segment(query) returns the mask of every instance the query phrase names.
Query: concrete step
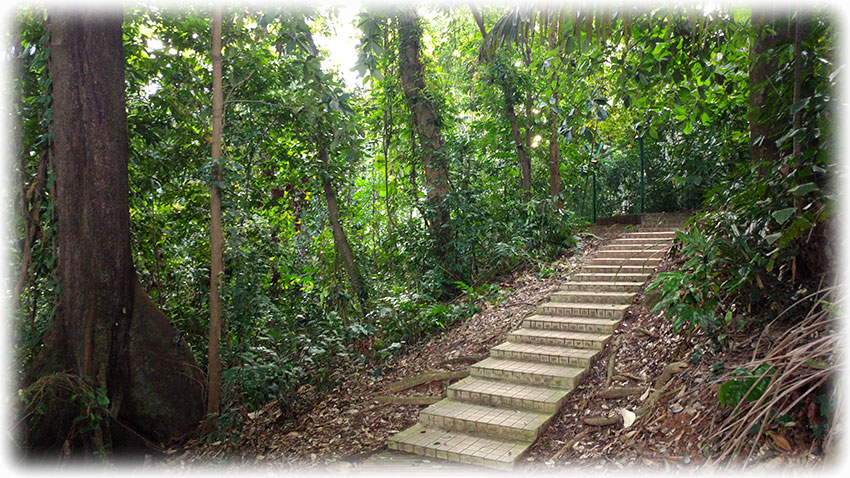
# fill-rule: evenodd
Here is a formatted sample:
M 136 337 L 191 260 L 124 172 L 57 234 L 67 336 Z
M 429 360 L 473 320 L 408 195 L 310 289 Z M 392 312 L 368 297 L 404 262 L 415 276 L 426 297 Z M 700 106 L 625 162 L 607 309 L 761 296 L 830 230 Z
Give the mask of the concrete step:
M 519 441 L 505 440 L 450 431 L 435 427 L 429 427 L 421 424 L 417 424 L 391 437 L 386 445 L 390 449 L 449 461 L 505 470 L 512 470 L 516 461 L 524 455 L 534 441 Z
M 584 265 L 581 270 L 584 273 L 614 273 L 627 274 L 650 273 L 654 270 L 655 266 L 613 266 L 591 265 Z
M 522 361 L 490 357 L 472 365 L 470 369 L 470 375 L 474 377 L 540 386 L 569 389 L 579 383 L 586 369 L 535 362 Z
M 637 282 L 642 284 L 650 277 L 651 273 L 647 271 L 648 272 L 636 273 L 600 273 L 596 272 L 592 273 L 586 272 L 580 272 L 573 275 L 572 280 L 579 282 Z
M 539 362 L 571 367 L 584 368 L 589 367 L 599 350 L 595 349 L 584 349 L 567 347 L 516 342 L 505 342 L 490 349 L 490 356 L 495 358 L 522 361 Z
M 640 291 L 643 286 L 643 282 L 619 282 L 571 281 L 563 284 L 560 289 L 564 291 L 588 291 L 611 292 L 626 292 L 635 293 Z
M 468 403 L 450 399 L 444 399 L 420 411 L 419 416 L 420 422 L 424 425 L 463 433 L 481 435 L 507 440 L 520 441 L 532 441 L 536 439 L 543 428 L 553 418 L 553 413 L 497 407 Z
M 508 334 L 507 339 L 512 342 L 545 345 L 553 345 L 572 348 L 577 348 L 601 350 L 604 345 L 610 338 L 611 334 L 598 334 L 528 328 L 523 327 Z
M 600 334 L 610 334 L 619 324 L 621 320 L 615 319 L 576 317 L 567 317 L 543 315 L 539 315 L 535 314 L 525 318 L 522 325 L 527 328 L 533 329 L 554 330 Z
M 583 317 L 604 318 L 618 320 L 622 317 L 624 311 L 628 306 L 624 304 L 575 303 L 555 302 L 551 301 L 543 304 L 538 307 L 536 314 L 566 317 Z
M 651 258 L 625 258 L 617 257 L 613 258 L 605 257 L 596 257 L 589 262 L 588 265 L 593 266 L 631 266 L 656 267 L 663 260 L 659 257 Z
M 544 387 L 484 379 L 476 377 L 468 377 L 449 386 L 447 390 L 447 396 L 451 399 L 464 402 L 496 407 L 503 407 L 549 413 L 557 412 L 571 389 L 565 389 Z
M 635 294 L 626 292 L 581 291 L 565 292 L 555 292 L 550 297 L 550 301 L 555 302 L 586 303 L 619 304 L 630 304 Z
M 617 243 L 616 240 L 600 248 L 600 251 L 631 250 L 663 250 L 665 253 L 669 250 L 670 242 L 658 243 L 654 241 L 646 243 Z
M 633 238 L 652 239 L 671 240 L 676 237 L 675 232 L 671 230 L 666 231 L 628 232 L 621 235 L 620 238 L 625 239 L 635 239 Z
M 598 251 L 595 259 L 612 258 L 662 258 L 667 254 L 667 249 L 663 248 L 657 248 L 641 250 L 639 249 L 608 249 L 604 247 Z
M 656 248 L 669 247 L 672 242 L 672 239 L 660 238 L 618 238 L 611 241 L 610 245 L 626 245 L 633 246 L 633 248 Z
M 652 226 L 640 226 L 629 232 L 673 232 L 675 235 L 675 231 L 683 231 L 684 227 L 683 223 L 678 223 L 674 224 L 670 223 L 658 225 Z

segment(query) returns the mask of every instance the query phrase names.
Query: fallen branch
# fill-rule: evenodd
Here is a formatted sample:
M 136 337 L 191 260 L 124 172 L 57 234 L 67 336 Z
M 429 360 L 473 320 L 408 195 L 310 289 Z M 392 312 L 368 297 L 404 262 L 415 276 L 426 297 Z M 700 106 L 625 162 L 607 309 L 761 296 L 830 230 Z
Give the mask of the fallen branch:
M 664 367 L 661 374 L 656 381 L 654 387 L 656 389 L 658 389 L 665 384 L 671 379 L 673 374 L 677 373 L 685 369 L 688 365 L 683 362 L 673 362 Z
M 585 424 L 593 426 L 608 426 L 622 424 L 622 416 L 618 414 L 610 417 L 604 417 L 600 416 L 592 417 L 586 417 L 582 419 Z
M 399 405 L 430 405 L 443 399 L 443 396 L 397 396 L 382 395 L 374 397 L 376 401 L 383 403 Z
M 640 382 L 646 380 L 646 377 L 633 374 L 625 372 L 621 372 L 617 375 L 619 376 L 631 379 Z
M 385 395 L 405 390 L 426 383 L 449 380 L 467 377 L 469 374 L 469 370 L 460 370 L 458 371 L 441 371 L 427 372 L 411 377 L 406 378 L 389 385 L 382 390 L 371 394 L 372 396 L 379 395 Z
M 616 361 L 616 357 L 618 353 L 620 346 L 622 342 L 622 335 L 619 335 L 616 340 L 608 360 L 607 367 L 606 382 L 605 380 L 604 387 L 606 388 L 610 386 L 614 372 L 615 365 Z
M 614 388 L 610 388 L 603 390 L 598 394 L 600 397 L 609 399 L 612 398 L 621 398 L 630 396 L 635 395 L 639 395 L 645 391 L 645 387 L 616 387 Z
M 658 334 L 656 334 L 643 327 L 635 327 L 634 330 L 636 332 L 652 338 L 658 338 Z
M 655 405 L 661 397 L 666 391 L 672 383 L 672 379 L 666 383 L 660 388 L 654 390 L 654 391 L 647 399 L 646 404 L 638 411 L 642 414 L 645 413 L 647 414 L 653 409 Z
M 564 445 L 559 450 L 552 458 L 553 461 L 557 461 L 564 457 L 567 453 L 571 451 L 573 447 L 582 439 L 589 434 L 589 430 L 586 429 L 574 436 L 574 437 Z
M 484 359 L 487 358 L 487 355 L 474 355 L 472 356 L 463 356 L 447 359 L 439 363 L 440 366 L 448 365 L 458 363 L 475 363 Z

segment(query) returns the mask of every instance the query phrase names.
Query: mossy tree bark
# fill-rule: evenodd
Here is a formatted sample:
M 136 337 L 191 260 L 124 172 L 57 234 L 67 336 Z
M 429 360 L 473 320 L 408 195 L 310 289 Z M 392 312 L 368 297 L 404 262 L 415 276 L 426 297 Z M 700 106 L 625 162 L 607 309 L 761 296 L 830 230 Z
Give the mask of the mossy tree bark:
M 49 403 L 30 404 L 20 439 L 23 451 L 28 454 L 55 453 L 62 448 L 90 452 L 110 443 L 114 451 L 129 450 L 146 441 L 163 442 L 190 431 L 203 416 L 203 376 L 178 331 L 149 298 L 136 277 L 130 249 L 128 150 L 124 89 L 124 64 L 121 10 L 59 10 L 50 12 L 48 23 L 51 39 L 50 73 L 53 77 L 53 124 L 57 179 L 57 191 L 60 297 L 57 311 L 41 349 L 23 378 L 24 390 L 51 383 L 49 377 L 59 373 L 77 376 L 92 389 L 101 389 L 108 399 L 108 416 L 97 430 L 98 440 L 80 433 L 74 420 L 80 413 L 79 397 L 75 403 L 67 389 L 55 390 Z M 33 411 L 39 405 L 44 413 Z

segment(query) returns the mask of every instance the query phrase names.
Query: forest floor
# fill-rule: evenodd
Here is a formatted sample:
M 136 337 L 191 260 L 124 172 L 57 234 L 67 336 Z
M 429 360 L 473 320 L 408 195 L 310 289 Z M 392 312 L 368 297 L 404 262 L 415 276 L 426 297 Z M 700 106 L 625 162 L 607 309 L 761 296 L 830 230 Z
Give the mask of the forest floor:
M 675 334 L 661 312 L 653 314 L 646 308 L 644 295 L 638 293 L 615 334 L 623 339 L 609 341 L 583 382 L 574 390 L 564 407 L 518 466 L 518 470 L 576 466 L 597 470 L 648 468 L 673 471 L 705 465 L 711 436 L 730 411 L 716 401 L 717 377 L 711 365 L 720 362 L 733 367 L 750 359 L 758 336 L 734 337 L 724 350 L 703 350 L 698 339 Z M 596 228 L 578 253 L 561 257 L 550 266 L 555 273 L 544 279 L 529 271 L 502 278 L 500 287 L 510 291 L 499 305 L 482 303 L 482 311 L 467 320 L 451 324 L 447 329 L 403 350 L 398 356 L 383 364 L 384 374 L 376 381 L 372 375 L 378 364 L 372 363 L 346 371 L 347 378 L 333 392 L 320 395 L 311 408 L 293 419 L 284 419 L 286 404 L 274 401 L 255 412 L 246 414 L 239 440 L 224 440 L 211 443 L 196 440 L 171 449 L 164 464 L 180 468 L 214 464 L 224 466 L 295 470 L 355 471 L 367 458 L 384 450 L 388 437 L 416 423 L 422 406 L 379 403 L 371 397 L 389 384 L 432 370 L 465 370 L 471 362 L 450 360 L 485 355 L 569 277 L 591 258 L 599 246 L 622 232 L 622 225 Z M 758 468 L 817 463 L 821 453 L 799 426 L 774 432 L 754 449 Z M 621 424 L 600 427 L 585 425 L 583 417 L 612 415 L 618 407 L 636 412 L 666 365 L 678 361 L 686 365 L 647 417 L 626 429 Z M 608 377 L 607 362 L 618 341 L 615 377 L 611 387 L 646 387 L 647 393 L 619 399 L 603 399 L 598 396 Z M 401 396 L 438 396 L 446 391 L 447 381 L 420 385 L 394 394 Z M 675 267 L 672 258 L 662 262 L 660 271 Z

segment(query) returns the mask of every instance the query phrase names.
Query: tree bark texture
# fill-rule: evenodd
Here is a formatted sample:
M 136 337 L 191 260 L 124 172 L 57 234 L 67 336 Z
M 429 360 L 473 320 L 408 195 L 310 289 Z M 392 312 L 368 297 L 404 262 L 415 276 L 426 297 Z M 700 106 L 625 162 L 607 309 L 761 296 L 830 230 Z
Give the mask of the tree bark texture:
M 446 200 L 449 191 L 447 167 L 443 156 L 443 142 L 434 102 L 428 97 L 425 83 L 424 68 L 420 60 L 421 42 L 421 28 L 415 11 L 409 10 L 399 16 L 399 30 L 400 44 L 399 49 L 401 78 L 404 94 L 412 115 L 415 128 L 420 144 L 420 150 L 423 162 L 429 207 L 427 219 L 438 257 L 446 264 L 451 260 L 450 248 L 451 232 L 449 227 L 450 213 Z
M 521 173 L 521 186 L 526 195 L 529 195 L 531 191 L 531 168 L 530 159 L 527 153 L 526 148 L 525 141 L 521 138 L 514 106 L 511 89 L 508 85 L 503 84 L 503 91 L 505 99 L 505 107 L 506 115 L 510 123 L 511 131 L 520 165 Z
M 473 2 L 469 2 L 469 7 L 476 23 L 482 36 L 482 43 L 486 39 L 487 33 L 483 19 L 481 14 L 477 7 Z
M 552 199 L 552 204 L 555 209 L 560 209 L 563 204 L 560 198 L 561 188 L 560 161 L 559 133 L 558 130 L 557 117 L 554 112 L 550 109 L 548 118 L 550 125 L 549 152 L 548 162 L 549 180 L 549 192 Z
M 210 300 L 209 307 L 210 313 L 208 359 L 208 381 L 207 414 L 218 414 L 221 410 L 221 372 L 220 345 L 222 330 L 222 304 L 219 290 L 223 279 L 223 241 L 221 199 L 221 189 L 218 184 L 221 180 L 221 164 L 215 166 L 214 184 L 210 184 L 211 211 L 210 234 L 211 263 L 210 270 Z M 223 105 L 222 82 L 222 59 L 221 55 L 222 45 L 222 4 L 216 3 L 213 8 L 211 57 L 213 69 L 212 74 L 212 125 L 211 154 L 214 161 L 222 159 L 222 115 Z
M 368 294 L 362 276 L 356 263 L 346 235 L 340 221 L 337 198 L 328 169 L 328 152 L 324 147 L 320 147 L 319 154 L 323 173 L 322 178 L 322 184 L 325 197 L 328 207 L 329 216 L 335 245 L 344 263 L 351 287 L 357 296 L 364 314 L 368 305 Z
M 549 171 L 549 192 L 552 199 L 552 206 L 556 209 L 561 209 L 563 205 L 560 195 L 561 191 L 560 158 L 559 133 L 558 116 L 553 108 L 549 108 L 548 119 L 550 129 L 549 142 L 548 173 Z M 552 97 L 555 105 L 559 105 L 559 97 L 560 77 L 558 68 L 553 68 L 552 77 L 549 82 L 554 85 Z M 552 51 L 556 50 L 559 57 L 562 53 L 562 45 L 559 40 L 560 34 L 554 26 L 549 36 L 549 47 Z M 557 26 L 557 21 L 553 23 Z
M 94 388 L 103 388 L 109 400 L 110 421 L 103 426 L 116 450 L 135 445 L 139 435 L 160 442 L 185 433 L 198 423 L 203 413 L 202 374 L 177 330 L 149 299 L 136 278 L 130 250 L 128 151 L 124 90 L 124 64 L 121 10 L 57 10 L 50 13 L 48 25 L 51 36 L 50 72 L 53 77 L 54 143 L 56 157 L 60 295 L 57 313 L 44 340 L 44 345 L 21 383 L 25 389 L 49 375 L 63 372 L 83 377 Z M 80 410 L 65 392 L 57 391 L 56 399 L 44 404 L 46 414 L 31 413 L 23 424 L 22 447 L 27 453 L 56 452 L 67 442 L 69 447 L 84 446 L 85 438 L 69 433 Z
M 778 32 L 776 15 L 770 11 L 763 10 L 752 12 L 752 22 L 754 33 L 750 46 L 749 57 L 750 68 L 748 81 L 749 87 L 749 106 L 748 117 L 750 133 L 750 145 L 752 157 L 755 163 L 762 161 L 773 162 L 778 160 L 778 149 L 775 142 L 783 128 L 782 124 L 771 117 L 773 112 L 770 107 L 771 99 L 776 99 L 769 83 L 770 77 L 777 71 L 778 65 L 769 61 L 768 52 L 784 38 Z M 768 28 L 775 28 L 777 33 L 769 33 Z

